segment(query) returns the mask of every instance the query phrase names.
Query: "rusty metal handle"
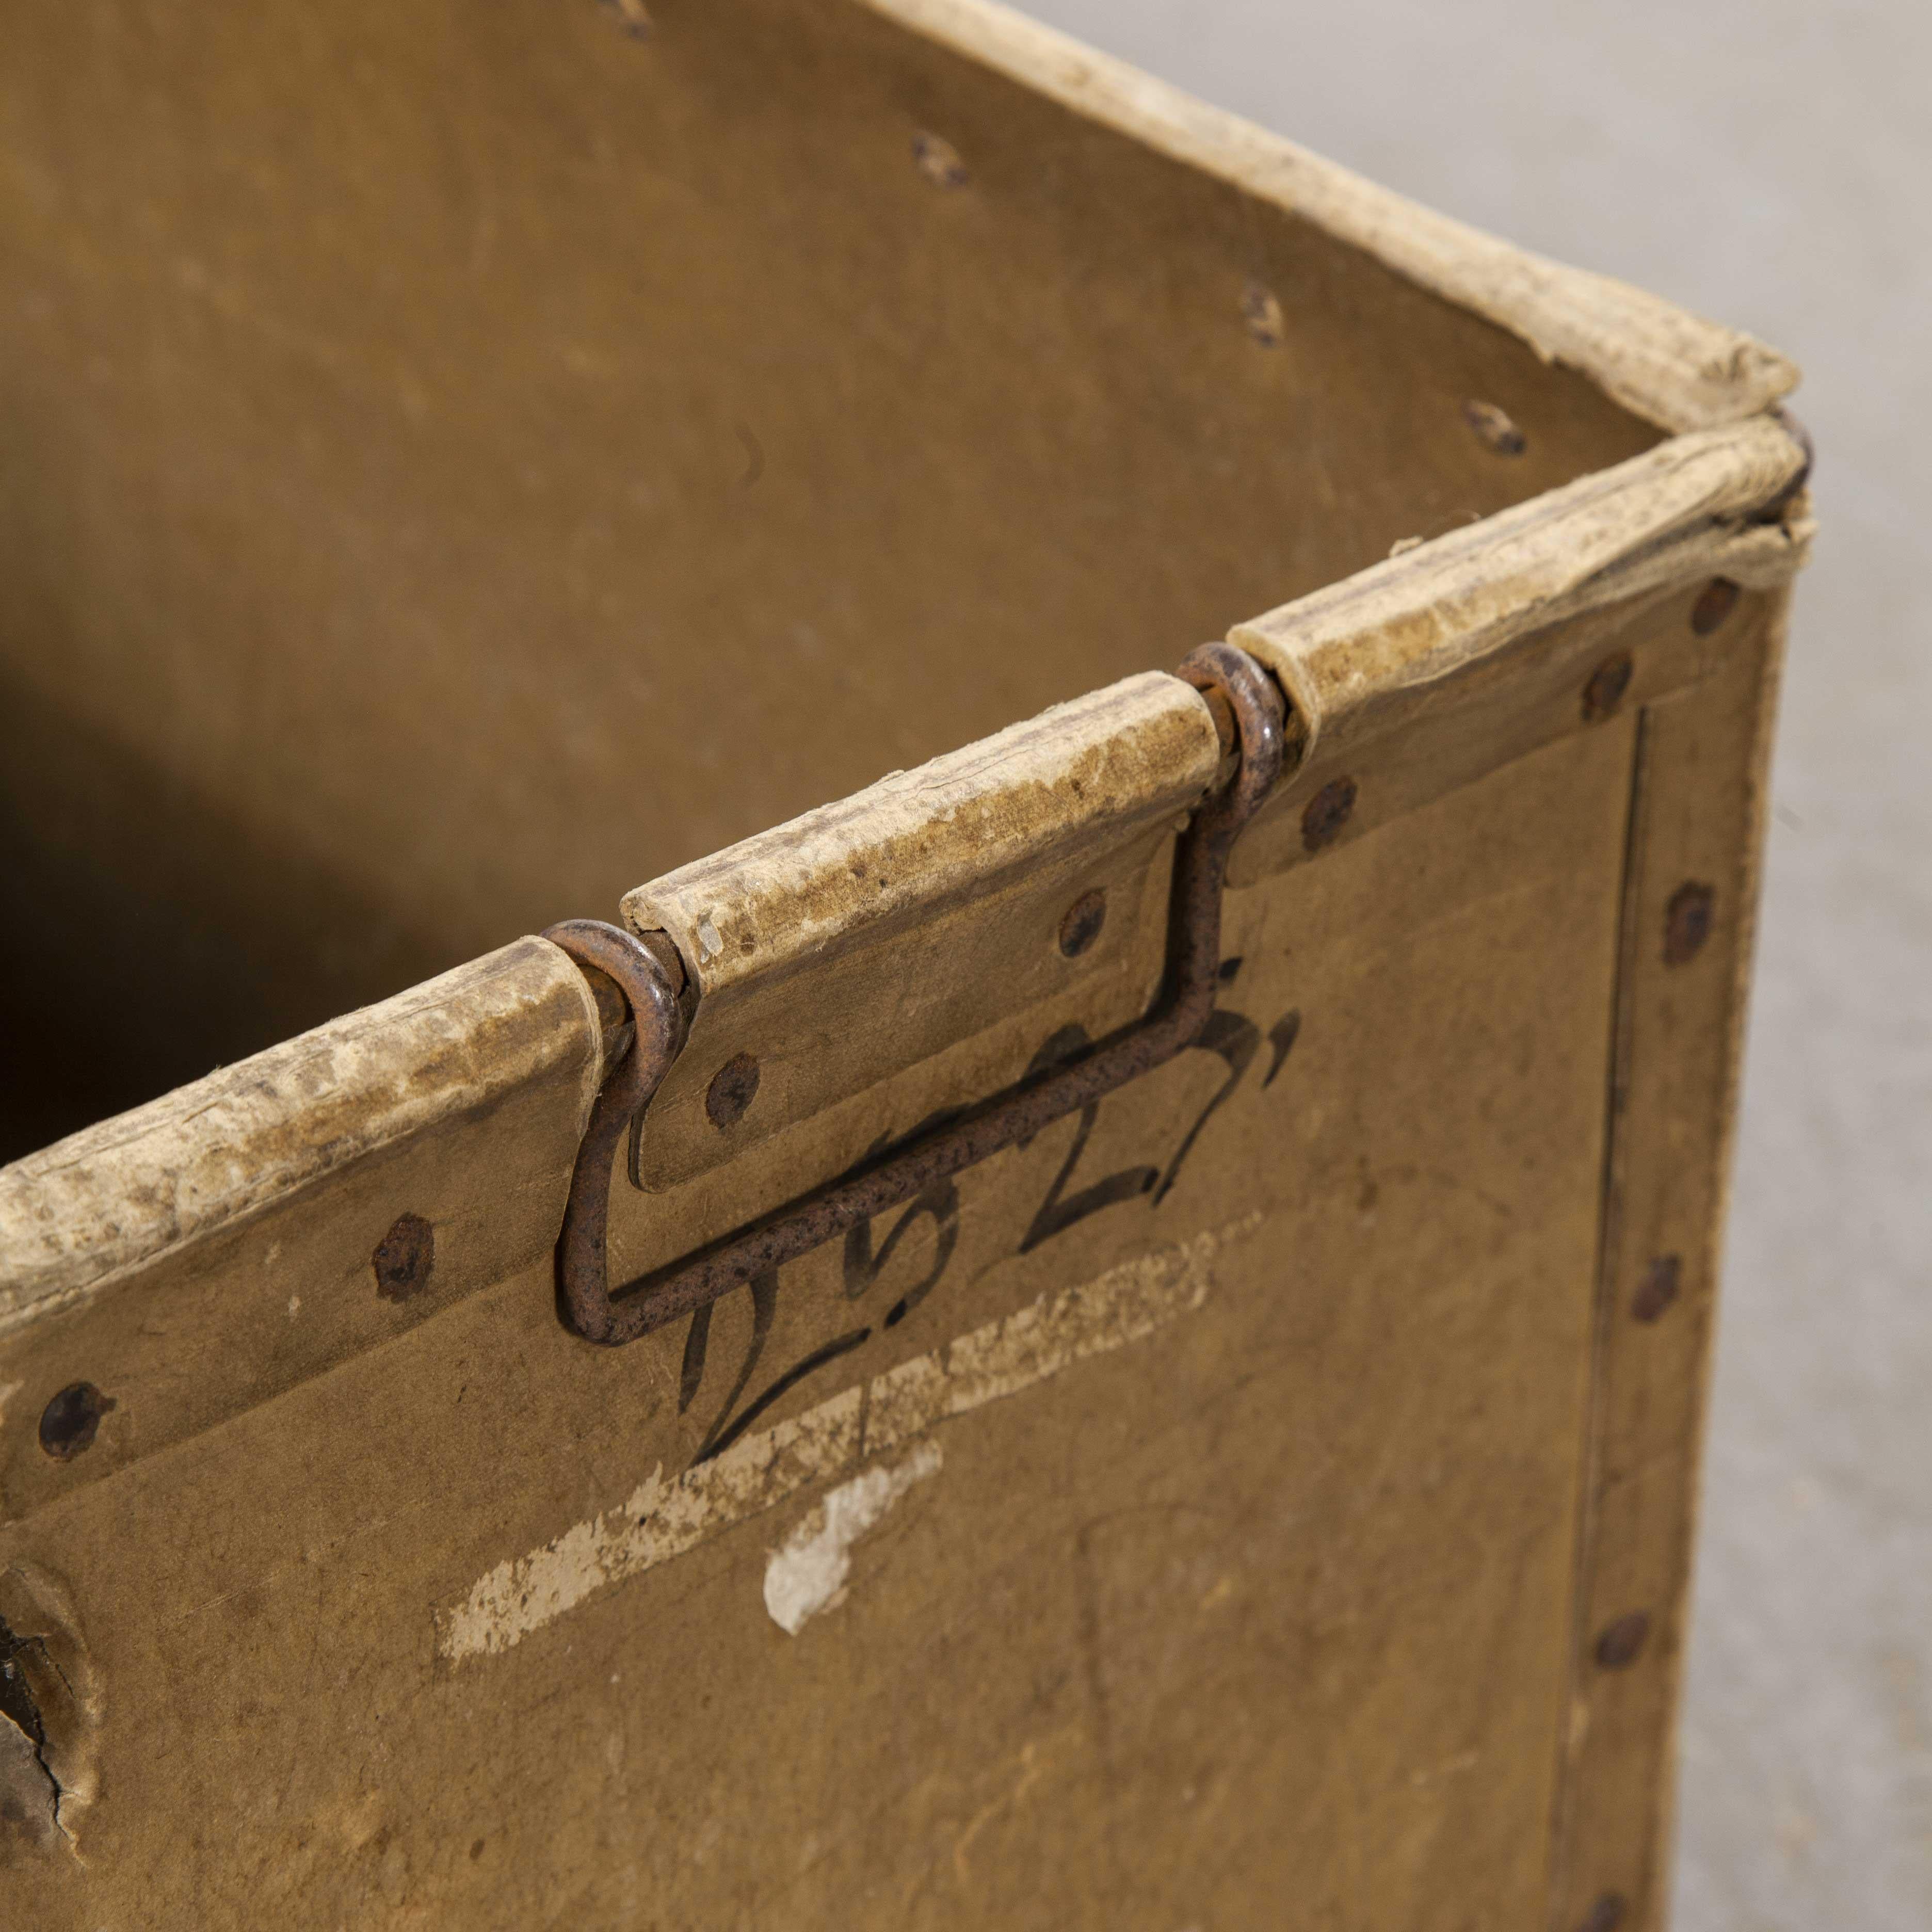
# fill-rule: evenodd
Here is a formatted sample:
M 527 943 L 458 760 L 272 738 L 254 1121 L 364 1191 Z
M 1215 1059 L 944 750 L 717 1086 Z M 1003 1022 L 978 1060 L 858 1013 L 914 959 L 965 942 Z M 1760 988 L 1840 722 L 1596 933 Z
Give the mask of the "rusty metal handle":
M 1244 652 L 1216 643 L 1192 652 L 1176 674 L 1230 711 L 1239 763 L 1232 778 L 1198 807 L 1177 844 L 1169 913 L 1166 975 L 1148 1013 L 1069 1062 L 1034 1076 L 886 1150 L 863 1165 L 690 1256 L 610 1291 L 606 1251 L 609 1187 L 617 1149 L 632 1120 L 647 1104 L 682 1046 L 686 1022 L 666 967 L 633 935 L 597 921 L 567 921 L 544 934 L 579 964 L 609 975 L 629 1002 L 637 1036 L 601 1092 L 579 1152 L 556 1254 L 559 1295 L 568 1322 L 587 1340 L 614 1346 L 635 1339 L 816 1248 L 848 1228 L 916 1196 L 932 1182 L 984 1160 L 1174 1057 L 1199 1040 L 1213 1012 L 1219 976 L 1221 898 L 1231 848 L 1276 781 L 1284 758 L 1284 701 L 1270 676 Z

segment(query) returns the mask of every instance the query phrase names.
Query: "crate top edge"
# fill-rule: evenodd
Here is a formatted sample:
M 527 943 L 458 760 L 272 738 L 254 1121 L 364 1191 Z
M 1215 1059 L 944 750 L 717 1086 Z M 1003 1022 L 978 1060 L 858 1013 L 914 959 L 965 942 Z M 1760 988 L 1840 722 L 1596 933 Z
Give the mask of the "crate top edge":
M 992 0 L 859 0 L 872 11 L 1100 123 L 1300 218 L 1418 286 L 1519 338 L 1541 358 L 1574 369 L 1636 416 L 1672 434 L 1716 427 L 1763 412 L 1797 388 L 1802 372 L 1790 359 L 1758 340 L 1618 279 L 1544 257 L 1432 209 Z
M 548 940 L 527 937 L 368 1007 L 354 1010 L 0 1167 L 0 1340 L 328 1180 L 370 1157 L 451 1124 L 482 1117 L 538 1080 L 576 1084 L 580 1131 L 602 1076 L 596 1006 L 582 974 Z
M 586 1116 L 600 1065 L 595 1007 L 575 968 L 546 940 L 530 938 L 78 1132 L 0 1169 L 0 1339 L 85 1299 L 424 1129 L 475 1113 L 541 1075 L 584 1082 L 580 1110 Z M 1258 656 L 1288 687 L 1305 720 L 1308 750 L 1373 737 L 1387 701 L 1424 687 L 1438 693 L 1546 626 L 1717 572 L 1766 590 L 1789 580 L 1809 553 L 1808 449 L 1774 416 L 1676 437 L 1640 457 L 1402 554 L 1342 582 L 1234 626 L 1230 640 Z M 212 1112 L 226 1130 L 208 1142 Z

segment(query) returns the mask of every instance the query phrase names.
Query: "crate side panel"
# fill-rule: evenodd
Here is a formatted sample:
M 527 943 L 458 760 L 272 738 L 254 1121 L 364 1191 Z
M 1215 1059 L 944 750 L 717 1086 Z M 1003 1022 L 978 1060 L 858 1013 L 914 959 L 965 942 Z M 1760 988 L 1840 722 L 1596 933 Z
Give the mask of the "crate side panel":
M 97 1792 L 70 1816 L 86 1864 L 22 1854 L 12 1880 L 37 1924 L 82 1927 L 140 1911 L 242 1923 L 280 1910 L 360 1923 L 1085 1927 L 1152 1922 L 1274 1928 L 1282 1921 L 1456 1930 L 1475 1911 L 1526 1924 L 1540 1910 L 1569 1646 L 1631 725 L 1626 719 L 1549 748 L 1329 856 L 1232 896 L 1223 1021 L 1210 1045 L 785 1274 L 769 1309 L 735 1295 L 706 1322 L 598 1352 L 560 1330 L 544 1268 L 465 1298 L 354 1364 L 46 1506 L 4 1533 L 4 1565 L 59 1585 L 100 1684 Z M 690 1238 L 718 1204 L 698 1190 L 646 1197 L 620 1186 L 613 1238 L 621 1252 Z M 795 1187 L 813 1151 L 785 1137 L 746 1158 L 759 1186 Z

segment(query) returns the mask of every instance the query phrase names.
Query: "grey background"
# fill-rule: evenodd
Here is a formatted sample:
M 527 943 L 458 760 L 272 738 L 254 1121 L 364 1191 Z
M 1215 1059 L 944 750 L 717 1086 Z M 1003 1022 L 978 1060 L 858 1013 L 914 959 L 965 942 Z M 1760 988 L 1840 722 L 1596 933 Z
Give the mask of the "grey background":
M 1932 1928 L 1932 1313 L 1924 1291 L 1932 1234 L 1932 1024 L 1928 1024 L 1932 657 L 1925 647 L 1932 563 L 1924 540 L 1932 380 L 1932 5 L 1762 0 L 1348 0 L 1295 8 L 1262 0 L 1027 0 L 1034 15 L 1439 208 L 1541 251 L 1623 277 L 1762 336 L 1805 368 L 1796 409 L 1817 440 L 1821 547 L 1800 587 L 1774 778 L 1774 812 L 1709 1444 L 1684 1732 L 1676 1912 L 1678 1932 Z

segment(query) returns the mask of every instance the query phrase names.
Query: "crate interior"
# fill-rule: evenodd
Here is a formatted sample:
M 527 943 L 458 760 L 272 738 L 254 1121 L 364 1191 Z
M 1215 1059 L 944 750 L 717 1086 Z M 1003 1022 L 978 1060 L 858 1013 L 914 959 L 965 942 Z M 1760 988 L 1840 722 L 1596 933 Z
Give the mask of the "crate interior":
M 10 1016 L 0 1159 L 16 1155 L 562 916 L 611 916 L 622 890 L 692 857 L 1126 673 L 1166 665 L 1232 622 L 1648 446 L 1659 435 L 1571 374 L 1291 214 L 1073 113 L 853 0 L 522 0 L 476 9 L 208 0 L 193 9 L 18 0 L 0 83 L 0 986 Z M 1522 433 L 1515 454 L 1472 428 L 1471 401 L 1503 410 Z

